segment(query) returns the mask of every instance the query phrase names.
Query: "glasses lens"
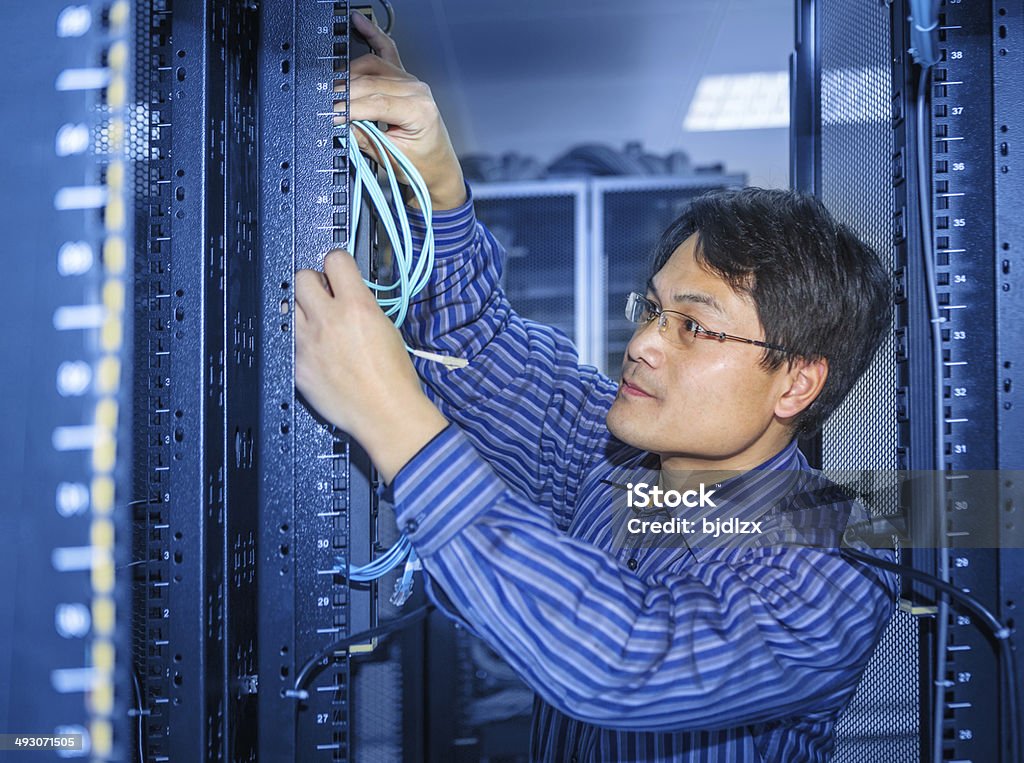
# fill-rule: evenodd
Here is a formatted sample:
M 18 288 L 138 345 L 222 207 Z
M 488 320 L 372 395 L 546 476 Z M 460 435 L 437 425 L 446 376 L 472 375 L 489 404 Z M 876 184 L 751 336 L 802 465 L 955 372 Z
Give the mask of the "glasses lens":
M 678 346 L 685 346 L 691 344 L 694 338 L 694 333 L 689 328 L 690 320 L 676 313 L 667 312 L 662 314 L 662 319 L 665 323 L 662 335 L 668 343 Z
M 634 323 L 641 324 L 649 322 L 653 316 L 648 300 L 636 292 L 631 292 L 627 298 L 625 313 L 625 317 L 630 321 Z

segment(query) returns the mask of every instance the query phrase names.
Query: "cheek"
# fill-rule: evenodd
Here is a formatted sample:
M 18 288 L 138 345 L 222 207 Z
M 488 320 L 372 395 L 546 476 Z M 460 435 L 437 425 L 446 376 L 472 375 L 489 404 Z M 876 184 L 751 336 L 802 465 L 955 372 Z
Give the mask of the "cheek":
M 670 382 L 673 388 L 680 391 L 682 395 L 691 400 L 698 401 L 705 396 L 711 396 L 710 402 L 722 397 L 734 387 L 742 377 L 742 372 L 727 356 L 723 358 L 713 358 L 701 359 L 701 363 L 682 364 Z
M 737 369 L 728 381 L 723 381 L 723 388 L 726 384 L 735 409 L 758 415 L 772 408 L 772 382 L 759 368 L 748 368 L 741 371 Z
M 694 416 L 704 419 L 728 418 L 741 411 L 759 408 L 767 396 L 768 382 L 757 368 L 751 368 L 749 364 L 740 362 L 738 358 L 726 355 L 695 368 L 687 369 L 674 380 L 675 389 L 679 390 L 679 398 L 691 411 Z

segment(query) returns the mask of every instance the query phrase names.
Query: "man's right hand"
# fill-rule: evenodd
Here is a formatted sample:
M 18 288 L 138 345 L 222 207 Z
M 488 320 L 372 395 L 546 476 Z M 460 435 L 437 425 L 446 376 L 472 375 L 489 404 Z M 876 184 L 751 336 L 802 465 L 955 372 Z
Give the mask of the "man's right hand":
M 462 171 L 443 121 L 428 86 L 405 71 L 396 46 L 392 39 L 361 13 L 356 12 L 351 15 L 354 28 L 365 37 L 374 52 L 358 58 L 350 64 L 349 98 L 350 119 L 387 123 L 387 136 L 416 167 L 429 189 L 432 205 L 437 210 L 453 209 L 466 201 L 466 195 Z M 367 140 L 359 131 L 355 131 L 361 150 L 379 159 Z M 398 177 L 406 183 L 403 173 L 398 172 Z

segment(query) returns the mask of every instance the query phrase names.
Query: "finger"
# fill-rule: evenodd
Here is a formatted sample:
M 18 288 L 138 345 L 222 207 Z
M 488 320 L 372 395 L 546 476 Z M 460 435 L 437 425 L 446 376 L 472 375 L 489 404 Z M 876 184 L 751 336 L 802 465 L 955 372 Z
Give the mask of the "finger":
M 428 87 L 419 80 L 389 76 L 385 75 L 367 75 L 352 79 L 349 85 L 349 96 L 350 100 L 368 96 L 375 93 L 379 93 L 398 97 L 414 95 L 425 95 L 429 93 Z
M 322 311 L 331 298 L 331 294 L 328 290 L 324 274 L 313 270 L 304 269 L 297 272 L 295 278 L 295 302 L 297 310 L 302 310 L 306 318 L 311 320 L 317 317 Z
M 351 120 L 362 121 L 381 122 L 402 128 L 416 130 L 418 125 L 423 123 L 424 103 L 420 95 L 393 96 L 380 92 L 349 100 L 349 116 Z
M 307 345 L 312 339 L 314 332 L 313 323 L 297 305 L 294 312 L 293 329 L 296 355 L 300 357 L 304 354 Z
M 358 149 L 367 157 L 378 164 L 382 164 L 384 158 L 376 146 L 364 132 L 358 129 L 349 130 L 349 134 L 354 136 Z M 339 127 L 344 126 L 347 120 L 346 116 L 341 113 L 333 117 L 333 124 Z M 396 173 L 400 172 L 396 168 Z M 338 107 L 336 104 L 336 111 Z
M 402 67 L 401 61 L 397 47 L 392 39 L 386 34 L 372 21 L 363 14 L 358 12 L 351 14 L 352 22 L 358 32 L 364 36 L 370 46 L 383 60 L 396 66 Z
M 308 321 L 308 317 L 298 300 L 297 294 L 293 299 L 293 313 L 295 317 L 295 323 L 298 325 L 304 324 Z
M 354 300 L 363 300 L 369 296 L 369 291 L 364 287 L 362 275 L 353 257 L 345 251 L 340 249 L 334 249 L 327 254 L 324 261 L 324 273 L 334 294 L 341 300 L 348 303 Z
M 355 130 L 356 141 L 360 151 L 369 159 L 379 165 L 381 165 L 385 159 L 380 153 L 377 148 L 363 132 Z M 390 162 L 390 157 L 386 160 Z
M 384 76 L 414 80 L 414 76 L 405 71 L 402 67 L 391 63 L 372 53 L 368 53 L 355 59 L 349 64 L 349 75 L 352 79 L 363 76 Z
M 388 77 L 367 76 L 352 82 L 349 87 L 348 102 L 348 116 L 353 120 L 383 121 L 379 115 L 386 112 L 394 113 L 396 103 L 387 103 L 388 99 L 407 99 L 401 107 L 403 111 L 407 111 L 410 119 L 419 119 L 433 101 L 429 86 L 417 80 L 405 80 Z M 341 115 L 347 105 L 343 99 L 334 102 L 333 109 L 340 115 L 333 118 L 335 125 L 345 124 L 346 118 Z M 344 82 L 336 86 L 336 92 L 344 91 Z
M 356 95 L 364 94 L 368 88 L 372 90 L 372 86 L 366 83 L 381 82 L 380 88 L 387 88 L 401 94 L 401 86 L 403 82 L 410 92 L 415 92 L 418 87 L 421 91 L 426 89 L 426 85 L 418 80 L 408 76 L 394 76 L 388 72 L 379 72 L 381 73 L 366 74 L 351 78 L 351 80 L 341 79 L 334 80 L 333 92 L 338 93 L 343 93 L 356 87 L 357 91 Z

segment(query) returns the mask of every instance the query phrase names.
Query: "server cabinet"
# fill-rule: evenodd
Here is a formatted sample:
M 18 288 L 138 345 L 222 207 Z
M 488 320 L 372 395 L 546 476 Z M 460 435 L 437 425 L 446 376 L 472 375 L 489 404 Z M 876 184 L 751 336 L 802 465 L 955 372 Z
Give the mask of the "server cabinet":
M 634 290 L 644 291 L 657 242 L 664 231 L 693 198 L 709 191 L 746 185 L 746 176 L 709 173 L 690 177 L 668 178 L 597 178 L 592 181 L 591 209 L 592 213 L 591 252 L 597 263 L 591 294 L 595 301 L 590 318 L 598 328 L 598 354 L 602 359 L 601 369 L 614 378 L 618 377 L 626 347 L 635 328 L 624 316 L 627 293 Z
M 524 317 L 554 326 L 575 342 L 582 362 L 596 365 L 594 332 L 589 313 L 594 264 L 590 255 L 586 181 L 569 180 L 478 184 L 473 190 L 477 215 L 505 248 L 507 256 L 503 273 L 503 286 L 511 302 Z
M 934 25 L 939 62 L 926 73 L 913 62 L 908 3 L 853 4 L 824 1 L 798 3 L 793 114 L 794 178 L 869 241 L 892 266 L 896 309 L 893 339 L 843 408 L 827 423 L 821 445 L 825 470 L 939 475 L 940 489 L 880 492 L 873 511 L 907 521 L 912 538 L 937 537 L 903 552 L 903 562 L 938 573 L 944 552 L 949 556 L 952 584 L 972 592 L 1005 623 L 1013 622 L 1012 586 L 1020 582 L 1019 529 L 1013 516 L 1020 499 L 1014 472 L 1021 460 L 1019 439 L 1006 436 L 1019 415 L 1013 376 L 1022 350 L 1011 322 L 1020 315 L 1013 254 L 1019 247 L 1019 225 L 1008 216 L 1009 193 L 1018 192 L 1011 140 L 1020 118 L 1020 97 L 1006 89 L 1008 81 L 1021 75 L 1021 59 L 1012 42 L 1020 39 L 1022 7 L 1017 3 L 942 2 Z M 867 755 L 888 759 L 1010 760 L 1008 737 L 1022 719 L 1009 717 L 1005 665 L 976 619 L 954 608 L 937 622 L 934 592 L 905 582 L 903 604 L 920 618 L 901 612 L 890 626 L 851 709 L 840 723 L 837 759 L 860 760 Z M 940 331 L 933 350 L 929 301 L 934 288 Z
M 5 442 L 0 457 L 0 531 L 8 544 L 0 563 L 0 722 L 4 735 L 0 757 L 41 756 L 117 761 L 129 756 L 131 700 L 128 563 L 131 443 L 132 245 L 133 143 L 134 12 L 129 2 L 70 4 L 46 1 L 7 7 L 0 30 L 3 47 L 14 63 L 0 85 L 4 106 L 0 116 L 0 160 L 8 193 L 1 208 L 5 273 L 0 289 L 8 317 L 0 339 L 4 386 L 0 410 Z
M 138 57 L 137 110 L 144 122 L 142 174 L 136 199 L 136 361 L 135 404 L 136 465 L 135 556 L 134 662 L 141 682 L 142 747 L 147 760 L 350 760 L 355 753 L 352 657 L 373 650 L 374 643 L 352 645 L 313 660 L 331 642 L 376 624 L 377 584 L 349 584 L 349 568 L 370 561 L 377 549 L 377 502 L 371 465 L 356 445 L 311 412 L 293 390 L 293 274 L 299 268 L 321 268 L 325 253 L 346 244 L 351 224 L 346 130 L 348 65 L 352 51 L 347 3 L 310 0 L 137 0 Z M 367 276 L 373 272 L 371 224 L 364 224 L 354 254 Z

